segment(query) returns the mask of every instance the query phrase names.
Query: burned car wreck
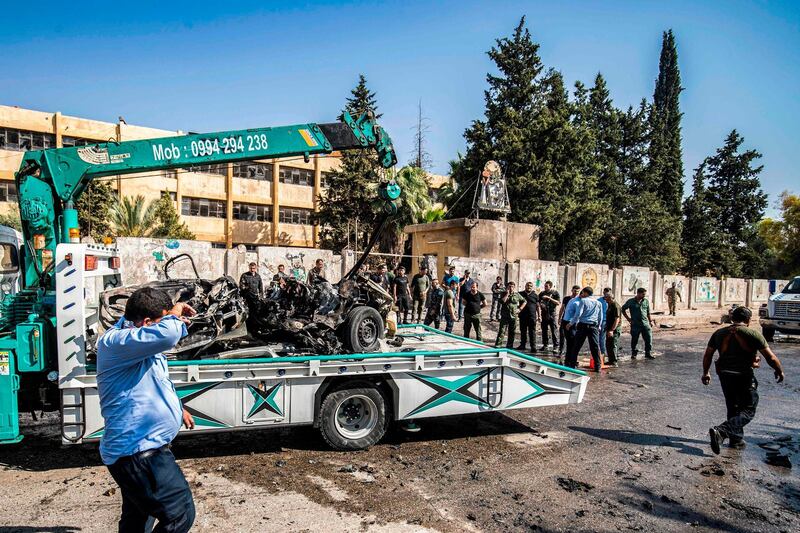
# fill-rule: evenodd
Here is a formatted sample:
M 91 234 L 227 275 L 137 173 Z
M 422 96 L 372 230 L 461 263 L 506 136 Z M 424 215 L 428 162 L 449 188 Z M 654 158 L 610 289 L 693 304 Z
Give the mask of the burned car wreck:
M 130 295 L 139 287 L 157 287 L 167 292 L 174 303 L 185 302 L 198 311 L 187 326 L 188 334 L 167 356 L 175 359 L 268 357 L 275 356 L 315 354 L 359 353 L 378 351 L 384 334 L 386 319 L 393 303 L 392 295 L 361 273 L 345 277 L 336 285 L 318 277 L 311 285 L 290 277 L 270 287 L 263 298 L 245 298 L 234 279 L 225 275 L 213 281 L 200 278 L 190 256 L 183 254 L 170 260 L 165 266 L 166 280 L 112 289 L 100 294 L 100 333 L 112 326 L 123 316 L 126 302 Z M 170 279 L 171 266 L 184 260 L 190 262 L 195 278 Z

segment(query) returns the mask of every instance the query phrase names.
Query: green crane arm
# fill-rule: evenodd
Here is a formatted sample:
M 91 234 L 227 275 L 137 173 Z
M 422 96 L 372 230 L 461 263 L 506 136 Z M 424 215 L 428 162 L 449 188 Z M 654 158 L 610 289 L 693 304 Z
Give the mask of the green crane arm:
M 23 255 L 25 289 L 47 284 L 43 273 L 55 253 L 56 245 L 63 242 L 77 242 L 79 238 L 77 214 L 74 203 L 92 180 L 96 178 L 235 161 L 329 154 L 334 151 L 371 148 L 376 150 L 380 164 L 387 169 L 397 162 L 390 136 L 366 113 L 355 120 L 346 112 L 341 122 L 322 124 L 309 123 L 297 125 L 195 134 L 144 140 L 100 143 L 91 145 L 26 152 L 16 178 L 25 249 Z

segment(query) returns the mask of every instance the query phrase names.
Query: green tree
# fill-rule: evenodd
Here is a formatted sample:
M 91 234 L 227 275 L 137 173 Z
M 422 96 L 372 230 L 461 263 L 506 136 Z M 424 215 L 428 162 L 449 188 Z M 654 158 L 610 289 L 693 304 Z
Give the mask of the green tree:
M 591 145 L 587 127 L 572 122 L 574 107 L 570 102 L 560 72 L 546 70 L 538 54 L 539 45 L 533 41 L 523 17 L 510 37 L 498 39 L 488 54 L 498 71 L 487 75 L 488 88 L 485 92 L 485 118 L 473 121 L 464 134 L 468 150 L 451 164 L 452 174 L 462 192 L 449 207 L 448 216 L 464 216 L 470 212 L 471 194 L 486 160 L 493 159 L 499 162 L 506 177 L 512 212 L 508 217 L 513 221 L 537 224 L 541 227 L 540 246 L 542 256 L 567 261 L 594 258 L 598 252 L 596 244 L 602 233 L 597 230 L 596 177 L 585 175 Z M 481 217 L 497 217 L 490 213 L 481 213 Z
M 800 196 L 784 191 L 780 198 L 781 219 L 776 220 L 767 217 L 758 223 L 758 233 L 769 249 L 769 255 L 772 260 L 768 266 L 772 276 L 788 277 L 800 274 Z
M 396 202 L 398 208 L 397 214 L 393 216 L 381 237 L 380 248 L 382 252 L 401 255 L 406 238 L 404 231 L 405 226 L 422 222 L 424 221 L 423 215 L 432 205 L 429 194 L 429 185 L 425 171 L 417 167 L 411 166 L 405 166 L 395 173 L 393 177 L 402 190 L 402 195 Z M 373 204 L 376 211 L 383 208 L 383 200 L 376 200 Z M 373 196 L 377 198 L 377 191 Z M 376 191 L 376 186 L 371 188 Z
M 113 204 L 110 210 L 110 220 L 113 233 L 118 237 L 150 237 L 157 224 L 156 213 L 156 202 L 151 202 L 147 204 L 145 199 L 141 194 L 134 197 L 126 196 L 121 198 Z
M 690 276 L 702 276 L 711 273 L 714 269 L 713 249 L 718 246 L 715 222 L 718 217 L 717 209 L 706 187 L 707 178 L 706 173 L 707 162 L 703 162 L 696 169 L 693 178 L 692 194 L 685 199 L 683 206 L 684 220 L 682 228 L 681 251 L 684 260 L 683 271 Z
M 374 185 L 379 174 L 382 170 L 374 153 L 368 150 L 343 151 L 339 168 L 329 173 L 327 179 L 329 186 L 319 199 L 319 212 L 314 215 L 315 223 L 320 225 L 320 239 L 322 247 L 337 250 L 343 250 L 353 236 L 360 243 L 366 243 L 370 237 L 380 213 L 374 210 L 375 189 Z M 347 99 L 345 110 L 356 116 L 366 112 L 374 113 L 378 118 L 375 93 L 369 90 L 364 76 L 360 74 L 358 83 Z M 358 226 L 358 236 L 354 233 Z
M 194 240 L 196 237 L 194 233 L 190 231 L 184 222 L 180 221 L 174 202 L 170 197 L 168 193 L 164 192 L 160 198 L 154 204 L 154 217 L 157 224 L 151 235 L 152 237 L 174 239 Z
M 111 235 L 110 210 L 117 200 L 116 192 L 109 181 L 101 180 L 96 180 L 91 182 L 76 203 L 76 207 L 78 211 L 81 236 L 90 236 L 97 242 L 102 242 L 103 238 Z
M 661 206 L 673 219 L 673 224 L 662 237 L 665 247 L 664 257 L 659 260 L 670 271 L 679 264 L 679 256 L 673 252 L 679 249 L 677 245 L 681 234 L 681 203 L 683 195 L 683 168 L 681 142 L 681 124 L 682 114 L 680 110 L 679 97 L 682 90 L 675 39 L 671 29 L 663 34 L 658 76 L 656 82 L 650 116 L 649 169 L 652 190 L 661 199 Z
M 744 140 L 736 130 L 732 130 L 726 138 L 724 145 L 716 151 L 716 154 L 706 159 L 709 177 L 708 191 L 714 202 L 716 214 L 715 224 L 720 236 L 721 247 L 716 250 L 717 275 L 730 276 L 753 275 L 764 271 L 764 264 L 758 261 L 758 255 L 751 254 L 754 247 L 763 251 L 763 245 L 757 242 L 758 236 L 756 225 L 762 219 L 767 203 L 767 195 L 761 190 L 759 176 L 764 166 L 754 164 L 762 155 L 756 150 L 740 150 Z
M 7 213 L 0 214 L 0 225 L 10 227 L 18 231 L 22 231 L 22 228 L 19 210 L 16 204 L 12 206 Z

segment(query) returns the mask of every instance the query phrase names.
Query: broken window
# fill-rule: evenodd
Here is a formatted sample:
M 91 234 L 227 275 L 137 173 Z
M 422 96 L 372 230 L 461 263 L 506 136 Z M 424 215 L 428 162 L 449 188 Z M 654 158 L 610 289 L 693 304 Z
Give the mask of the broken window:
M 201 198 L 188 197 L 184 196 L 181 202 L 181 214 L 187 216 L 199 216 L 217 218 L 226 218 L 227 214 L 226 207 L 226 201 Z
M 234 202 L 233 209 L 233 218 L 239 220 L 253 221 L 270 222 L 272 219 L 272 205 L 263 205 Z
M 314 172 L 310 170 L 286 166 L 281 166 L 280 168 L 279 179 L 280 183 L 284 183 L 297 185 L 312 186 L 314 185 Z
M 50 133 L 36 132 L 11 128 L 0 128 L 0 149 L 19 151 L 32 150 L 39 150 L 56 147 L 56 142 L 55 135 Z
M 89 139 L 76 137 L 62 136 L 62 147 L 86 146 L 109 141 L 95 140 Z
M 224 176 L 227 175 L 227 163 L 222 163 L 220 164 L 215 164 L 199 165 L 188 167 L 187 170 L 191 172 L 211 174 L 215 174 Z
M 0 181 L 0 201 L 5 202 L 18 202 L 17 190 L 15 182 L 11 181 Z
M 251 161 L 234 163 L 233 170 L 233 176 L 240 178 L 268 181 L 272 181 L 273 177 L 273 165 L 266 163 L 259 163 Z
M 313 212 L 311 209 L 280 207 L 279 212 L 279 221 L 282 223 L 310 225 Z

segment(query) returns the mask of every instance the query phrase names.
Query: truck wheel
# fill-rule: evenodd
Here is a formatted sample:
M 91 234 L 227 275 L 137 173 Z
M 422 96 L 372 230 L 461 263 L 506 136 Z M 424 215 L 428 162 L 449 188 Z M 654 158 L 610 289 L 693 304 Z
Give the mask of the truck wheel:
M 348 317 L 343 329 L 343 341 L 347 348 L 353 353 L 377 352 L 380 347 L 380 341 L 384 336 L 384 323 L 379 313 L 374 308 L 366 306 L 361 306 L 354 309 Z
M 339 450 L 358 450 L 367 448 L 378 442 L 385 435 L 387 424 L 386 403 L 381 393 L 373 387 L 364 387 L 339 390 L 331 393 L 326 396 L 321 406 L 320 416 L 321 420 L 320 427 L 323 438 L 332 448 Z
M 762 328 L 762 333 L 765 339 L 769 342 L 773 342 L 775 330 L 771 328 L 763 327 Z

